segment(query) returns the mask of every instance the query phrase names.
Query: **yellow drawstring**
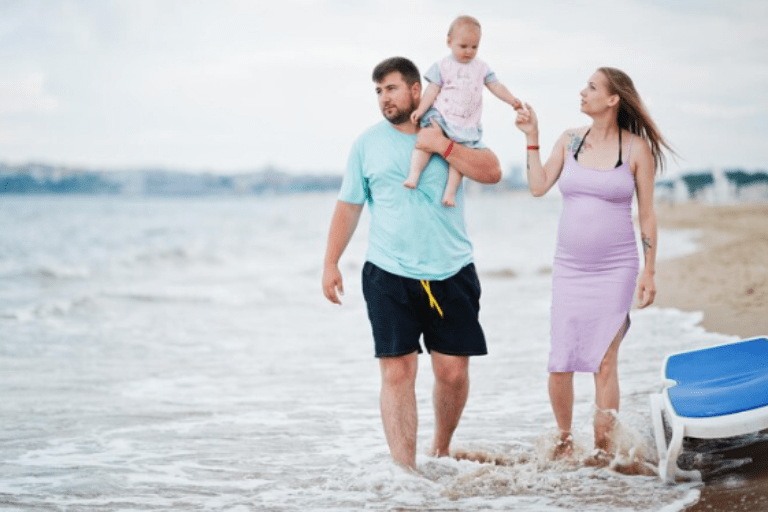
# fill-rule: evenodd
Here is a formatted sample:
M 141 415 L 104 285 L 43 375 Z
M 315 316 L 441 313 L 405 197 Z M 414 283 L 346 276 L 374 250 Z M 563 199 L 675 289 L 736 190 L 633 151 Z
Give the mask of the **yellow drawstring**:
M 441 318 L 443 318 L 443 313 L 437 301 L 432 294 L 429 281 L 425 280 L 419 280 L 422 286 L 426 292 L 429 298 L 430 307 L 436 309 Z

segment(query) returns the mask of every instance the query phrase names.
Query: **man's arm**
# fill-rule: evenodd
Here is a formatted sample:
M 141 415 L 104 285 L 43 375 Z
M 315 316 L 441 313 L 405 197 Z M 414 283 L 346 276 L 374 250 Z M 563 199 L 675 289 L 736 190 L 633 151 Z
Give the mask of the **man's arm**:
M 499 182 L 502 176 L 500 164 L 495 154 L 487 149 L 471 149 L 459 144 L 454 144 L 447 158 L 448 163 L 466 177 L 478 182 L 490 184 Z M 443 155 L 452 141 L 445 137 L 441 129 L 433 119 L 431 127 L 421 128 L 418 134 L 416 148 L 431 153 Z
M 329 232 L 324 264 L 322 283 L 323 292 L 326 298 L 333 303 L 341 304 L 338 294 L 343 295 L 343 283 L 341 274 L 338 267 L 338 263 L 356 228 L 363 208 L 363 204 L 356 204 L 338 201 L 333 215 Z

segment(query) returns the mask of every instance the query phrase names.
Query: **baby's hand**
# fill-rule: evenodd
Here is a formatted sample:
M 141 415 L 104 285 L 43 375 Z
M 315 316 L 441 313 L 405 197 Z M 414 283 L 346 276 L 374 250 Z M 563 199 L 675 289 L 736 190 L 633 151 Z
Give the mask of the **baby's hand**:
M 516 110 L 518 110 L 522 108 L 523 106 L 522 102 L 517 98 L 514 98 L 512 104 L 513 108 Z
M 418 124 L 418 122 L 422 115 L 420 114 L 418 110 L 415 110 L 411 115 L 411 122 L 414 124 Z
M 516 126 L 523 132 L 527 134 L 538 130 L 538 122 L 536 114 L 534 110 L 530 105 L 526 103 L 523 108 L 517 110 L 517 114 L 515 122 Z

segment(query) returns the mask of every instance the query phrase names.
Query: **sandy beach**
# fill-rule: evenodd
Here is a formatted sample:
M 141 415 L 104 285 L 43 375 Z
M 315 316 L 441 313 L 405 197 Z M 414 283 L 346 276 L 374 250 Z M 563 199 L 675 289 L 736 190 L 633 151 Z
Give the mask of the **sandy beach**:
M 702 325 L 707 331 L 738 336 L 744 338 L 768 335 L 768 204 L 763 203 L 715 206 L 703 203 L 692 202 L 672 205 L 661 204 L 657 206 L 659 228 L 696 230 L 701 250 L 691 255 L 661 262 L 657 268 L 657 306 L 672 307 L 685 311 L 703 311 Z M 764 443 L 738 453 L 724 453 L 723 456 L 736 458 L 751 457 L 754 463 L 742 467 L 736 473 L 709 478 L 704 476 L 706 486 L 702 488 L 700 502 L 688 508 L 686 512 L 721 511 L 763 511 L 768 509 L 768 446 Z
M 700 231 L 701 252 L 664 262 L 658 266 L 656 305 L 673 307 L 686 311 L 700 311 L 704 313 L 703 325 L 708 331 L 750 337 L 768 334 L 768 204 L 756 204 L 715 206 L 699 203 L 672 204 L 657 207 L 659 227 L 671 229 L 691 229 Z

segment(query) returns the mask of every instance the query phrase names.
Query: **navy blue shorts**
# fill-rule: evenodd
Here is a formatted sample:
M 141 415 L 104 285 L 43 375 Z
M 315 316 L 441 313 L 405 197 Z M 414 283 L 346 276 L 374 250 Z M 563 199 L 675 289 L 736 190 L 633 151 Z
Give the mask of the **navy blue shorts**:
M 374 339 L 376 357 L 386 357 L 399 356 L 422 351 L 419 341 L 422 334 L 427 351 L 435 351 L 442 354 L 462 356 L 487 355 L 486 341 L 478 319 L 481 287 L 473 264 L 469 264 L 453 276 L 441 281 L 422 281 L 392 274 L 367 261 L 363 267 L 362 278 L 363 292 L 366 302 Z

